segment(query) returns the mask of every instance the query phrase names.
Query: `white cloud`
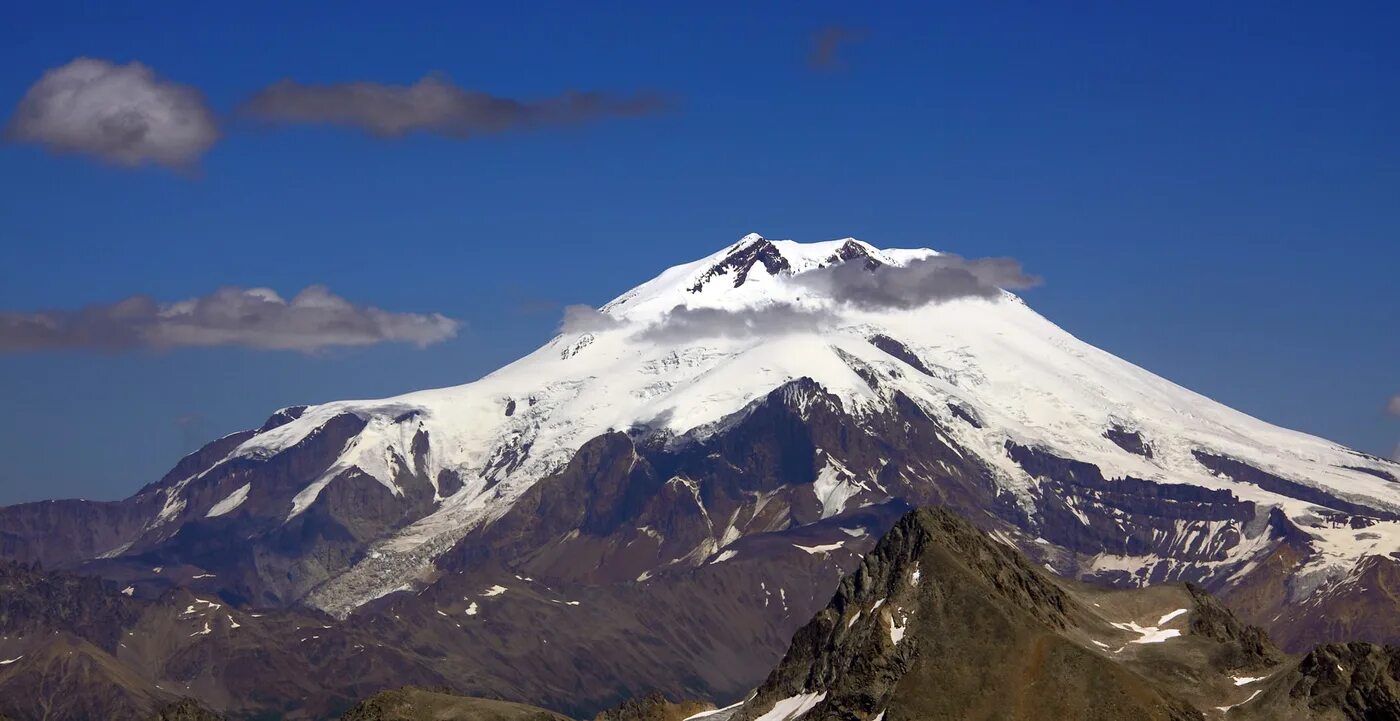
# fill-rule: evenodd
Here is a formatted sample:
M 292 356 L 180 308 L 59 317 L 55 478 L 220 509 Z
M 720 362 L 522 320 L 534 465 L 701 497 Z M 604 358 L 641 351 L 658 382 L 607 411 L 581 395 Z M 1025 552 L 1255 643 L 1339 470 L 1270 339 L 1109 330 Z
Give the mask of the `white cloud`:
M 5 132 L 11 140 L 41 145 L 52 151 L 87 154 L 121 166 L 156 164 L 179 168 L 192 166 L 218 140 L 219 132 L 214 115 L 207 107 L 201 94 L 194 88 L 159 79 L 152 69 L 136 61 L 122 66 L 105 60 L 80 57 L 65 65 L 49 70 L 25 93 Z
M 159 304 L 147 296 L 134 296 L 114 303 L 89 306 L 76 311 L 32 313 L 0 313 L 0 353 L 61 349 L 126 350 L 141 348 L 164 349 L 182 347 L 239 346 L 262 349 L 310 352 L 333 346 L 359 346 L 396 342 L 424 347 L 454 337 L 461 324 L 440 314 L 397 313 L 351 303 L 321 286 L 309 286 L 288 301 L 269 288 L 222 288 L 208 295 L 169 304 Z

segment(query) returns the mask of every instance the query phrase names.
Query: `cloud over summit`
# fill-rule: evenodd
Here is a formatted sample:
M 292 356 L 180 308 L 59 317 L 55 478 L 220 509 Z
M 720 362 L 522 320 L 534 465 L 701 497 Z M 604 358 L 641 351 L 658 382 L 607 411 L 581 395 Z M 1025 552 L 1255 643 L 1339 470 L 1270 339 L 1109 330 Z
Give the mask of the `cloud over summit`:
M 320 286 L 308 286 L 288 302 L 271 289 L 226 287 L 204 296 L 162 305 L 147 296 L 133 296 L 113 303 L 88 306 L 78 310 L 29 313 L 0 312 L 0 352 L 59 350 L 92 350 L 113 351 L 191 347 L 236 346 L 260 349 L 311 352 L 334 346 L 361 346 L 392 342 L 407 343 L 422 347 L 453 338 L 460 323 L 439 314 L 395 313 L 368 306 L 358 306 Z
M 794 298 L 776 297 L 765 303 L 744 307 L 694 307 L 681 303 L 645 325 L 634 323 L 636 338 L 659 343 L 678 343 L 701 338 L 754 338 L 804 332 L 819 332 L 842 324 L 841 308 L 876 312 L 906 310 L 966 298 L 1000 300 L 1004 291 L 1039 286 L 1041 279 L 1024 271 L 1019 262 L 1009 258 L 966 259 L 951 253 L 908 261 L 905 265 L 880 265 L 873 268 L 862 262 L 842 262 L 793 275 L 788 281 L 798 290 Z M 562 333 L 597 332 L 630 324 L 586 305 L 567 306 L 559 328 Z M 832 304 L 797 302 L 801 296 L 829 299 Z
M 1027 289 L 1039 285 L 1042 279 L 1024 272 L 1019 262 L 1009 258 L 966 259 L 953 254 L 944 254 L 910 261 L 904 266 L 880 266 L 870 271 L 859 263 L 844 262 L 795 276 L 794 281 L 838 302 L 869 310 L 905 309 L 963 298 L 997 299 L 1003 290 Z

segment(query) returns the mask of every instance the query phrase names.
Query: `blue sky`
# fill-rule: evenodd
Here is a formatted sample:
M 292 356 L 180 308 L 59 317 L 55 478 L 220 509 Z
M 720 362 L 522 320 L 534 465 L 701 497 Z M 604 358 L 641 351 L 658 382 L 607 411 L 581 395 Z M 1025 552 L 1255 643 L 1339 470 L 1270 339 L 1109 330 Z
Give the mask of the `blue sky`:
M 1400 50 L 1393 38 L 1400 11 L 1393 3 L 1076 4 L 1074 11 L 1033 3 L 860 7 L 850 3 L 728 4 L 541 4 L 529 12 L 510 6 L 338 4 L 322 11 L 268 3 L 186 9 L 155 3 L 81 5 L 57 2 L 12 9 L 0 32 L 0 104 L 8 115 L 43 73 L 81 56 L 149 65 L 162 79 L 197 87 L 222 119 L 223 136 L 191 171 L 124 167 L 19 143 L 0 145 L 0 311 L 71 309 L 145 293 L 163 302 L 209 294 L 220 286 L 270 287 L 287 296 L 317 283 L 354 302 L 396 311 L 439 312 L 466 324 L 455 339 L 423 349 L 400 344 L 307 353 L 228 348 L 119 352 L 76 350 L 0 354 L 0 503 L 63 496 L 116 499 L 157 478 L 199 442 L 258 423 L 276 408 L 296 403 L 376 396 L 468 381 L 532 349 L 551 335 L 563 303 L 599 304 L 666 267 L 712 252 L 749 231 L 804 241 L 854 236 L 882 246 L 927 246 L 971 256 L 1011 255 L 1047 283 L 1024 294 L 1034 307 L 1081 338 L 1243 411 L 1378 454 L 1391 454 L 1400 432 L 1385 403 L 1400 390 Z M 434 71 L 463 87 L 526 100 L 573 90 L 656 91 L 671 100 L 668 112 L 464 139 L 422 133 L 386 140 L 347 128 L 267 125 L 231 113 L 241 101 L 273 82 L 409 84 Z M 815 70 L 808 62 L 814 36 L 830 25 L 860 30 L 863 37 L 840 45 L 838 66 Z

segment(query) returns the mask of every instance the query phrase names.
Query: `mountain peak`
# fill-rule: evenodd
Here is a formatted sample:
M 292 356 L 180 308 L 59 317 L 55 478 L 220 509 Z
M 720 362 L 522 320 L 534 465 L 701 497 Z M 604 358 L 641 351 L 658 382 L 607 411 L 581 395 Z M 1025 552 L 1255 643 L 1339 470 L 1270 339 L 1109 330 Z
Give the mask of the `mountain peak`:
M 789 262 L 772 242 L 756 234 L 749 234 L 733 247 L 724 258 L 704 272 L 688 290 L 692 293 L 697 293 L 703 290 L 708 283 L 720 276 L 732 276 L 734 288 L 742 286 L 747 280 L 751 271 L 760 262 L 768 275 L 773 276 L 790 272 L 792 267 Z
M 650 323 L 678 306 L 694 309 L 736 310 L 742 308 L 760 308 L 776 303 L 792 305 L 821 306 L 820 293 L 814 292 L 814 286 L 792 281 L 796 277 L 821 269 L 854 261 L 871 271 L 890 266 L 904 266 L 916 260 L 937 255 L 935 251 L 927 249 L 881 249 L 853 237 L 809 242 L 770 239 L 758 233 L 749 233 L 736 242 L 700 259 L 670 268 L 651 280 L 625 293 L 603 307 L 612 315 Z
M 741 237 L 738 242 L 728 248 L 726 253 L 733 253 L 749 245 L 759 242 L 767 242 L 766 238 L 760 234 L 755 232 L 750 232 Z

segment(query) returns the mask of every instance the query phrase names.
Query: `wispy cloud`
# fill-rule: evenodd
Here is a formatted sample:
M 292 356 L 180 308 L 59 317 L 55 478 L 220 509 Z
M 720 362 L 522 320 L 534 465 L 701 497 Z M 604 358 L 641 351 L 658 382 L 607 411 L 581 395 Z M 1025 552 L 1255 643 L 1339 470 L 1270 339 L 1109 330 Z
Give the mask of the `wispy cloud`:
M 334 346 L 361 346 L 394 342 L 423 347 L 449 339 L 457 333 L 460 323 L 440 314 L 397 313 L 353 304 L 321 286 L 309 286 L 288 301 L 269 289 L 227 287 L 205 296 L 163 305 L 147 296 L 135 296 L 110 304 L 91 305 L 78 310 L 31 313 L 0 312 L 0 353 L 65 349 L 114 351 L 190 347 L 237 346 L 261 349 L 311 352 Z
M 587 305 L 580 304 L 566 305 L 559 326 L 559 332 L 567 334 L 595 332 L 609 329 L 620 326 L 621 322 L 615 317 Z
M 514 99 L 460 87 L 441 77 L 429 75 L 410 85 L 393 85 L 364 81 L 314 86 L 287 79 L 261 90 L 243 104 L 242 113 L 269 122 L 289 124 L 323 124 L 353 127 L 380 137 L 397 137 L 416 132 L 431 133 L 457 138 L 467 138 L 516 130 L 571 125 L 608 118 L 632 117 L 652 114 L 666 109 L 670 103 L 652 92 L 623 97 L 601 92 L 568 91 L 552 97 L 533 100 Z
M 732 309 L 675 307 L 655 323 L 642 329 L 636 336 L 642 339 L 660 343 L 678 342 L 701 338 L 723 337 L 732 338 L 770 337 L 791 333 L 820 330 L 833 320 L 834 315 L 821 311 L 803 308 L 787 303 L 778 303 L 755 308 Z
M 90 155 L 121 166 L 160 165 L 177 168 L 190 168 L 220 138 L 217 121 L 198 90 L 159 78 L 152 69 L 136 61 L 121 66 L 106 60 L 80 57 L 65 65 L 47 71 L 24 95 L 6 128 L 5 135 L 11 141 L 38 144 L 52 151 Z
M 993 299 L 999 297 L 1002 291 L 1031 288 L 1041 284 L 1041 279 L 1025 272 L 1018 261 L 1008 258 L 966 259 L 950 253 L 911 261 L 903 266 L 881 266 L 871 270 L 858 263 L 842 263 L 798 275 L 794 281 L 839 302 L 870 310 L 901 309 L 971 297 Z
M 808 58 L 808 66 L 819 71 L 829 71 L 846 67 L 840 52 L 845 45 L 863 40 L 866 35 L 865 31 L 836 25 L 832 25 L 823 28 L 814 33 L 811 40 L 811 48 Z

